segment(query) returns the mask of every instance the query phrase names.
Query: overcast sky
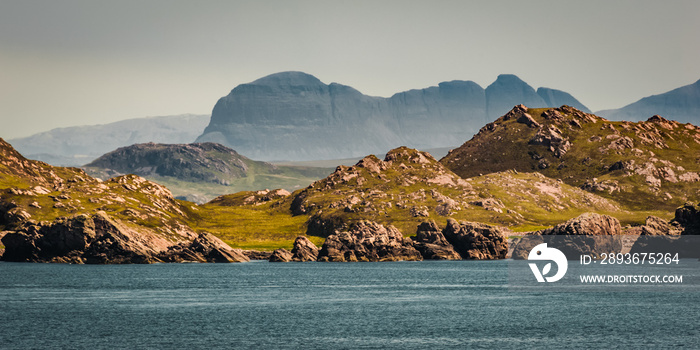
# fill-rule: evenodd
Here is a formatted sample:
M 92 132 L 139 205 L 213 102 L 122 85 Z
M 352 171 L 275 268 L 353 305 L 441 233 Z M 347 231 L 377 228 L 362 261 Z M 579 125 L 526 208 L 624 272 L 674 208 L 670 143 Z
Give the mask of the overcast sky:
M 485 88 L 501 73 L 516 74 L 535 88 L 544 86 L 567 91 L 593 110 L 618 108 L 652 94 L 661 93 L 700 80 L 700 1 L 542 1 L 380 1 L 215 1 L 141 0 L 134 1 L 0 0 L 0 137 L 9 138 L 25 136 L 57 127 L 105 123 L 131 118 L 189 113 L 209 114 L 216 101 L 236 86 L 279 71 L 296 70 L 312 74 L 326 83 L 335 82 L 351 86 L 366 94 L 387 97 L 397 92 L 431 86 L 447 80 L 473 80 Z

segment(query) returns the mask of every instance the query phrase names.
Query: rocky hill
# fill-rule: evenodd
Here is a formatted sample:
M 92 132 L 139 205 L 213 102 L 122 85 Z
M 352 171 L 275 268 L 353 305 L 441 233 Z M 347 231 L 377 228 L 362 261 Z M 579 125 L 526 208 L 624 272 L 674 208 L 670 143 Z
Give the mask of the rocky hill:
M 177 202 L 168 189 L 134 175 L 122 176 L 103 182 L 90 177 L 84 171 L 74 168 L 58 168 L 39 161 L 27 160 L 6 142 L 0 138 L 0 229 L 5 250 L 2 259 L 6 261 L 25 261 L 91 263 L 143 263 L 165 261 L 246 261 L 246 257 L 209 234 L 196 232 L 187 224 L 189 214 L 193 209 Z
M 278 166 L 250 159 L 225 146 L 216 143 L 164 144 L 146 143 L 120 148 L 104 155 L 83 167 L 92 176 L 105 179 L 124 174 L 135 174 L 166 185 L 176 196 L 197 202 L 206 201 L 223 194 L 249 190 L 258 190 L 266 188 L 284 188 L 292 191 L 306 186 L 310 183 L 329 174 L 333 169 L 295 166 Z
M 643 98 L 638 101 L 618 109 L 600 111 L 595 114 L 614 120 L 640 121 L 655 115 L 661 115 L 669 119 L 675 120 L 684 123 L 692 123 L 696 125 L 700 125 L 700 79 L 696 82 L 664 93 Z
M 384 160 L 369 155 L 352 167 L 339 166 L 334 173 L 304 189 L 293 193 L 249 192 L 223 196 L 199 208 L 203 226 L 226 226 L 225 221 L 216 222 L 235 213 L 245 221 L 239 221 L 242 226 L 253 225 L 266 217 L 277 222 L 278 226 L 268 228 L 258 223 L 256 237 L 275 234 L 285 235 L 290 242 L 300 230 L 310 236 L 328 237 L 338 231 L 350 229 L 353 224 L 365 220 L 386 226 L 390 225 L 406 236 L 414 234 L 418 225 L 428 220 L 433 220 L 443 227 L 449 218 L 506 226 L 516 230 L 527 230 L 555 224 L 588 211 L 608 213 L 627 217 L 631 214 L 621 209 L 617 203 L 536 173 L 501 172 L 468 179 L 462 179 L 439 163 L 427 153 L 403 147 L 389 151 Z M 225 241 L 253 240 L 238 228 L 232 227 L 222 237 Z
M 140 118 L 132 119 L 101 125 L 79 126 L 54 129 L 27 137 L 8 140 L 12 145 L 20 152 L 29 158 L 43 161 L 56 166 L 79 166 L 87 163 L 108 152 L 117 148 L 137 143 L 153 142 L 172 143 L 186 143 L 193 142 L 206 126 L 209 120 L 210 115 L 198 115 L 184 114 L 186 115 Z
M 538 92 L 514 75 L 502 75 L 490 86 L 484 89 L 472 81 L 450 81 L 428 88 L 398 93 L 389 98 L 366 96 L 351 87 L 335 83 L 327 84 L 310 75 L 300 72 L 283 72 L 261 78 L 253 82 L 237 86 L 226 96 L 221 98 L 213 108 L 211 121 L 197 142 L 211 141 L 224 144 L 255 159 L 268 160 L 311 160 L 349 158 L 381 153 L 400 145 L 423 149 L 454 146 L 462 143 L 466 135 L 472 135 L 483 125 L 506 112 L 512 105 L 527 102 L 541 107 L 559 106 L 563 103 L 582 105 L 567 93 L 550 89 L 542 89 Z
M 687 201 L 696 201 L 700 195 L 700 129 L 692 124 L 684 124 L 655 116 L 643 122 L 615 122 L 565 106 L 558 108 L 530 108 L 520 105 L 492 123 L 487 124 L 470 140 L 451 152 L 439 162 L 464 178 L 509 170 L 524 172 L 537 171 L 548 177 L 558 179 L 569 185 L 585 189 L 605 197 L 613 199 L 635 210 L 661 209 L 671 211 Z

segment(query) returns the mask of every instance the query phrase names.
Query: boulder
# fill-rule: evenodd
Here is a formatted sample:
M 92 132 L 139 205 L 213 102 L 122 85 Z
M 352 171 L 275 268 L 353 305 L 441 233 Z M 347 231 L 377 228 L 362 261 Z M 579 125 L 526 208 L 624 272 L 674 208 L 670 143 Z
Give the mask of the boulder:
M 453 246 L 447 240 L 436 223 L 432 221 L 421 223 L 417 229 L 416 236 L 412 238 L 414 241 L 414 246 L 420 253 L 425 260 L 460 260 L 461 256 L 455 251 Z
M 645 221 L 645 225 L 641 226 L 641 231 L 640 235 L 658 236 L 661 235 L 677 235 L 681 233 L 675 226 L 664 220 L 658 217 L 654 216 L 648 216 Z
M 700 235 L 700 204 L 694 205 L 691 203 L 686 203 L 685 205 L 676 209 L 675 213 L 675 217 L 672 223 L 676 223 L 682 227 L 683 227 L 682 235 Z
M 271 256 L 272 252 L 268 251 L 246 250 L 243 250 L 242 253 L 247 256 L 250 260 L 269 260 L 270 256 Z
M 289 250 L 283 248 L 279 248 L 279 249 L 274 250 L 269 258 L 269 262 L 288 262 L 292 261 L 293 255 Z
M 299 236 L 295 239 L 293 248 L 291 252 L 293 254 L 292 261 L 299 261 L 303 262 L 308 261 L 316 261 L 318 257 L 319 253 L 318 247 L 305 236 Z
M 459 222 L 453 219 L 448 219 L 446 228 L 442 232 L 447 241 L 451 243 L 456 251 L 463 259 L 474 260 L 481 260 L 504 259 L 507 253 L 506 229 L 497 226 L 493 226 L 485 224 L 465 221 Z
M 621 233 L 622 229 L 618 220 L 610 216 L 593 213 L 586 213 L 550 228 L 532 233 L 522 238 L 511 254 L 514 259 L 527 259 L 530 250 L 535 246 L 542 243 L 547 243 L 562 251 L 568 259 L 577 260 L 582 253 L 597 256 L 603 253 L 616 253 L 621 251 L 622 245 Z
M 218 238 L 208 233 L 204 232 L 199 234 L 197 238 L 190 243 L 183 243 L 170 247 L 167 252 L 162 253 L 158 256 L 161 261 L 168 262 L 181 262 L 185 261 L 223 263 L 242 262 L 246 262 L 250 260 L 240 249 L 234 249 L 229 246 Z
M 422 260 L 422 255 L 414 248 L 410 239 L 404 238 L 400 231 L 393 226 L 386 226 L 370 221 L 361 221 L 351 225 L 347 231 L 338 232 L 328 237 L 323 245 L 319 254 L 318 261 L 332 262 L 377 261 Z

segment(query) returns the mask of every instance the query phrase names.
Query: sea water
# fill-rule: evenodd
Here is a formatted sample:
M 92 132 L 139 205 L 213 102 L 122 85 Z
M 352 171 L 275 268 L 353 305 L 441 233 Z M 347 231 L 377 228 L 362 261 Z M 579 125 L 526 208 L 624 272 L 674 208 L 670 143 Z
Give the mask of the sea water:
M 259 261 L 233 264 L 76 265 L 56 264 L 0 263 L 0 349 L 398 349 L 497 348 L 539 349 L 546 348 L 654 348 L 675 347 L 700 348 L 700 293 L 633 292 L 522 292 L 508 287 L 508 261 L 440 261 L 361 263 L 272 263 Z

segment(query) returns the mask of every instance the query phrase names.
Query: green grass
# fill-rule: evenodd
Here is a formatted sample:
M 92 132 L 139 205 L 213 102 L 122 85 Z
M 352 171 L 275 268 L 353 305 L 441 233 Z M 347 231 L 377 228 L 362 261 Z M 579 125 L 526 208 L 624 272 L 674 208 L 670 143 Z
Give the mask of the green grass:
M 286 248 L 291 249 L 293 241 L 297 236 L 305 234 L 307 216 L 293 216 L 288 211 L 277 208 L 271 208 L 270 204 L 258 206 L 221 206 L 208 204 L 199 206 L 190 220 L 190 224 L 195 230 L 209 232 L 215 235 L 234 248 L 268 250 L 279 248 Z M 315 238 L 311 240 L 317 243 L 319 239 Z

